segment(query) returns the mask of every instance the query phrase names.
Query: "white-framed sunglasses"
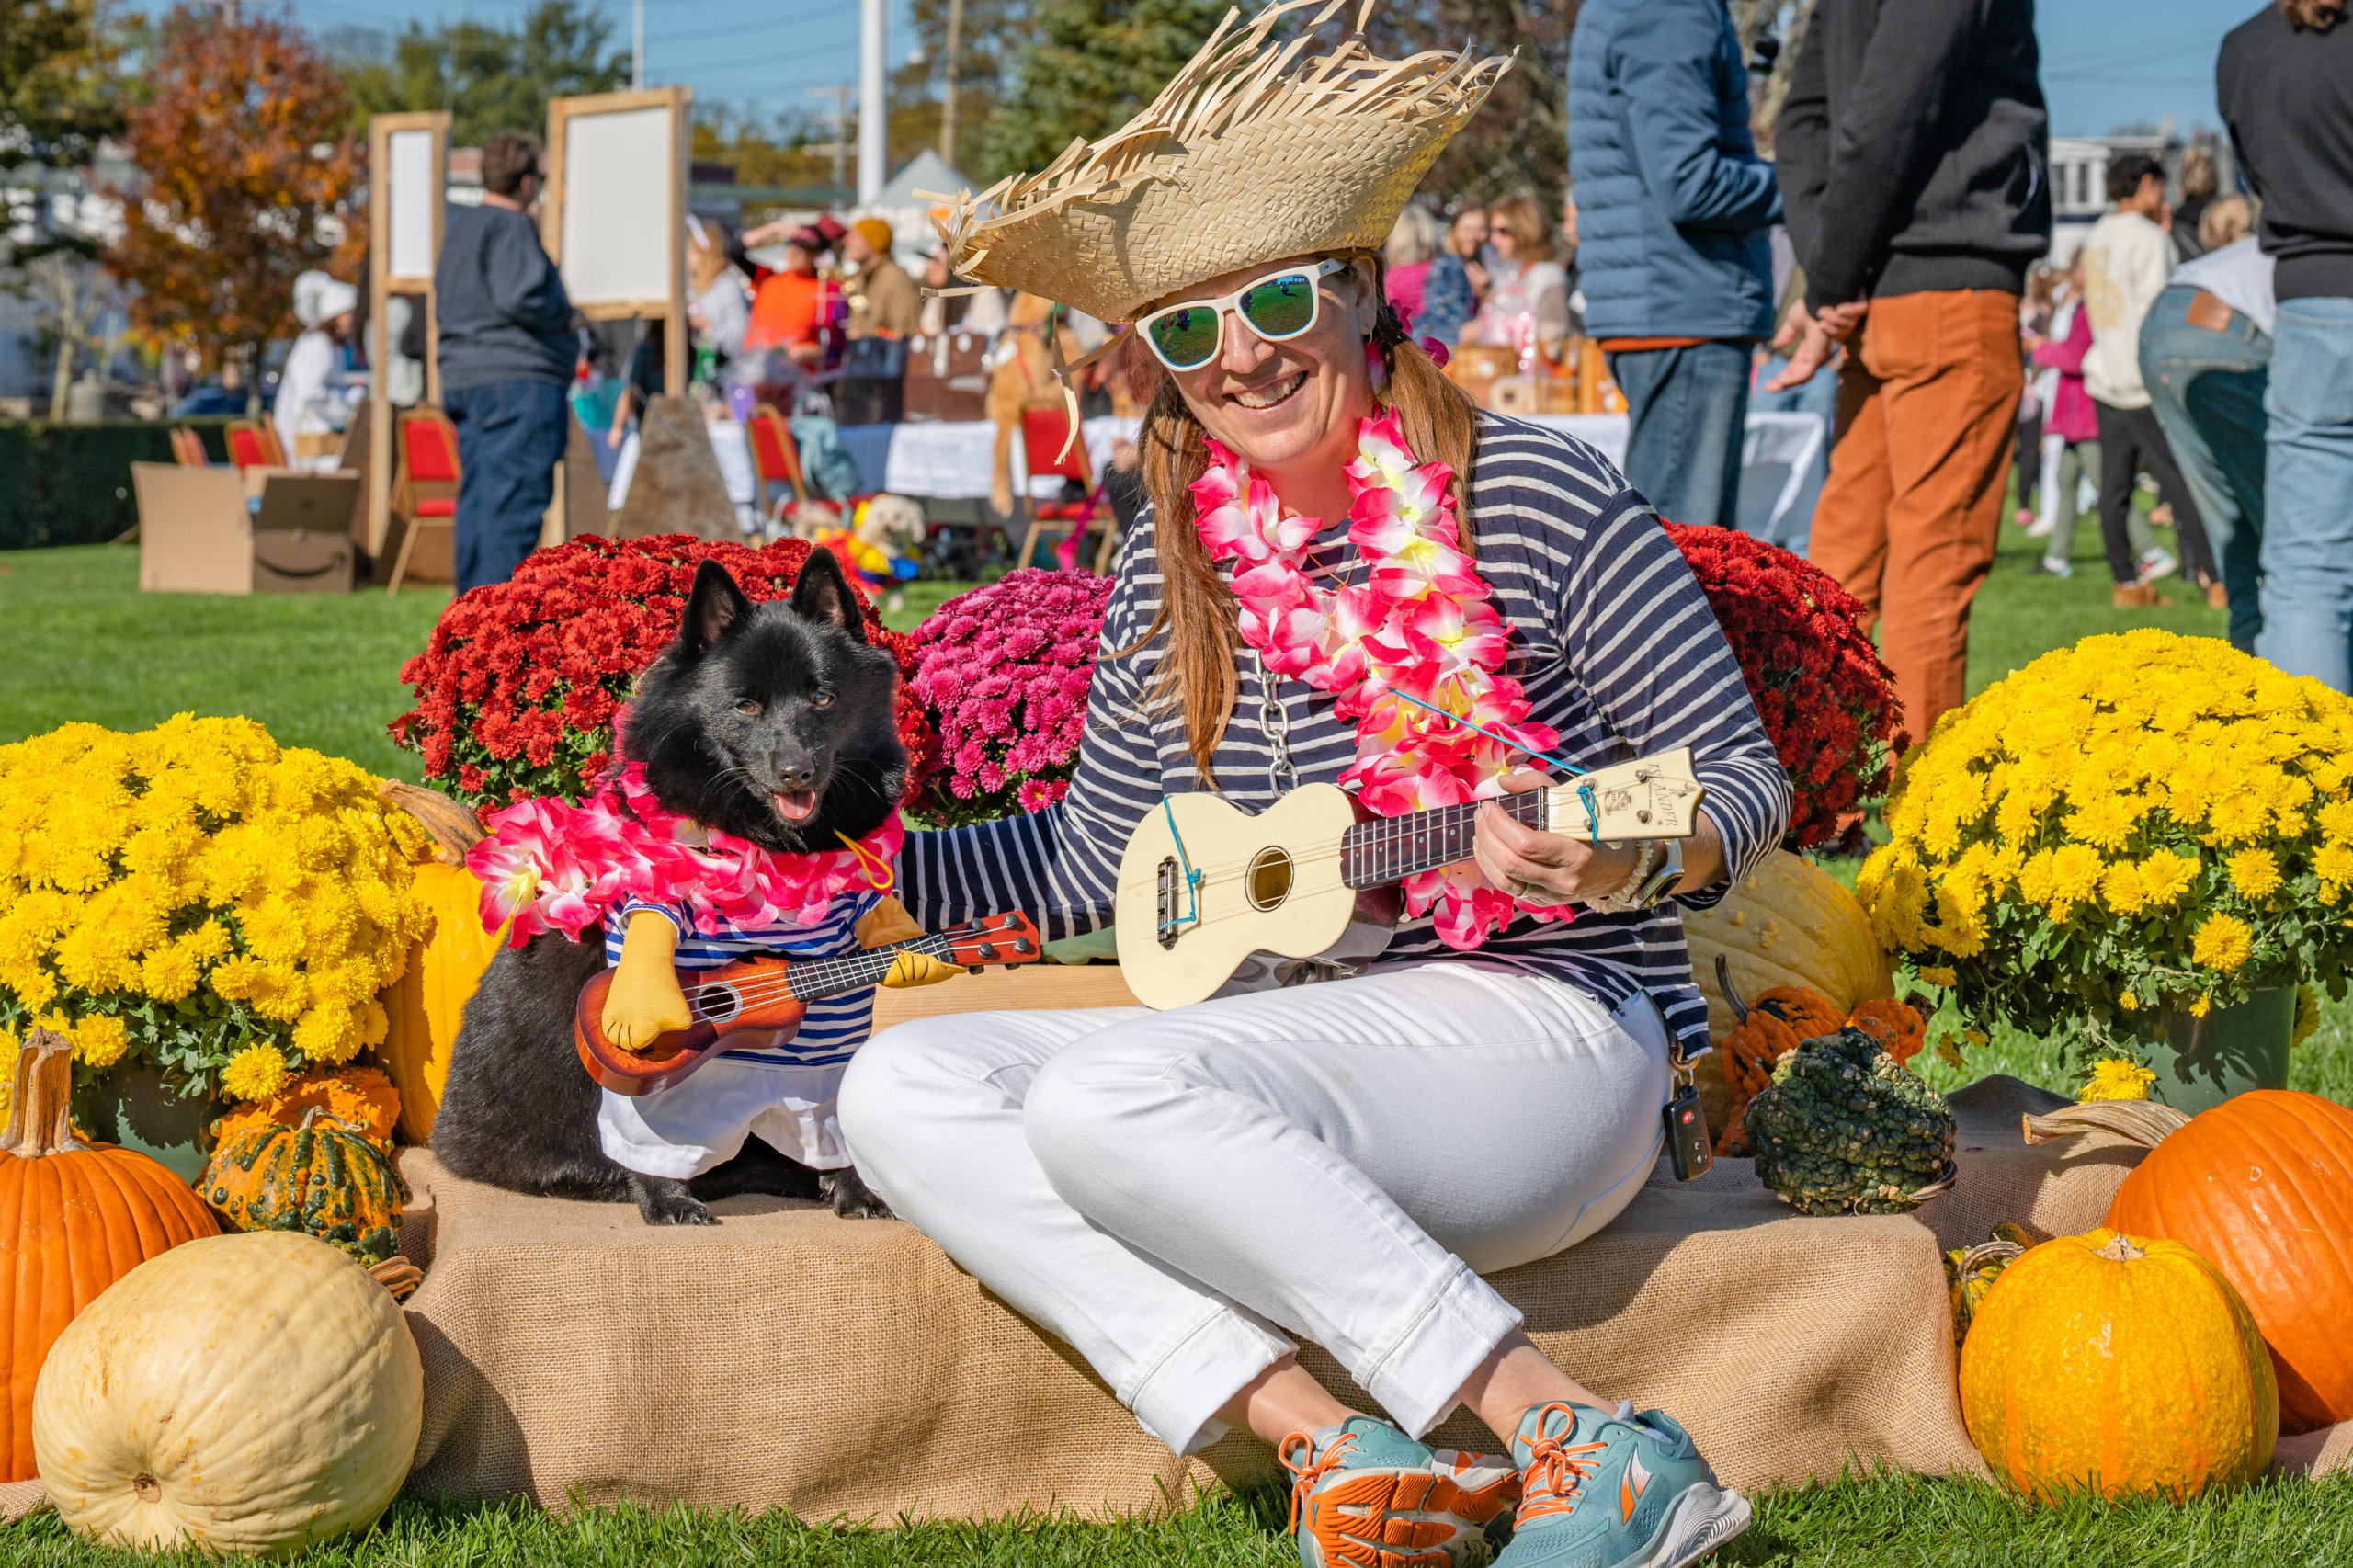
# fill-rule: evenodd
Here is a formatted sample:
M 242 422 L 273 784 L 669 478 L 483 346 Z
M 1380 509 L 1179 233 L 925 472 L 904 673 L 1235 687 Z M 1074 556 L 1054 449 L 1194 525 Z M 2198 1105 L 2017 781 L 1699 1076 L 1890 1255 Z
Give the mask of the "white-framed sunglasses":
M 1329 257 L 1310 265 L 1287 267 L 1271 272 L 1221 298 L 1181 302 L 1154 311 L 1139 319 L 1135 326 L 1157 358 L 1171 371 L 1188 371 L 1210 363 L 1221 351 L 1223 322 L 1229 311 L 1236 314 L 1257 335 L 1268 342 L 1284 342 L 1300 336 L 1314 327 L 1320 312 L 1321 280 L 1348 269 L 1347 262 Z

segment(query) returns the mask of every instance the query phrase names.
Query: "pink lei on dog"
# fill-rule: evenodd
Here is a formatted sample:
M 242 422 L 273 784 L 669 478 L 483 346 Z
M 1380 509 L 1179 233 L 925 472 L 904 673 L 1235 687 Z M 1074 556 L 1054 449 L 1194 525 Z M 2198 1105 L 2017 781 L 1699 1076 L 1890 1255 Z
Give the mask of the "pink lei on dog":
M 642 764 L 623 767 L 578 807 L 551 797 L 529 800 L 483 816 L 487 835 L 468 852 L 467 868 L 483 885 L 479 912 L 486 930 L 512 921 L 510 945 L 520 946 L 532 936 L 558 929 L 575 938 L 623 897 L 685 908 L 699 934 L 711 935 L 724 923 L 739 929 L 821 924 L 834 900 L 854 890 L 890 891 L 904 828 L 895 809 L 876 831 L 839 850 L 782 855 L 663 809 L 645 783 Z
M 1339 780 L 1382 817 L 1498 795 L 1503 776 L 1558 743 L 1555 730 L 1529 719 L 1529 706 L 1518 681 L 1502 673 L 1510 635 L 1472 560 L 1462 552 L 1448 464 L 1418 464 L 1392 410 L 1359 423 L 1358 456 L 1347 465 L 1349 538 L 1370 569 L 1364 583 L 1318 585 L 1306 565 L 1322 519 L 1285 515 L 1269 483 L 1211 437 L 1210 469 L 1190 486 L 1200 535 L 1213 560 L 1232 562 L 1241 635 L 1273 671 L 1336 695 L 1336 716 L 1357 721 L 1357 756 Z M 1439 937 L 1457 949 L 1473 949 L 1521 911 L 1545 920 L 1566 917 L 1562 909 L 1522 903 L 1484 883 L 1474 867 L 1461 865 L 1415 876 L 1403 883 L 1410 914 L 1432 912 Z M 1509 745 L 1467 726 L 1477 725 L 1517 743 Z

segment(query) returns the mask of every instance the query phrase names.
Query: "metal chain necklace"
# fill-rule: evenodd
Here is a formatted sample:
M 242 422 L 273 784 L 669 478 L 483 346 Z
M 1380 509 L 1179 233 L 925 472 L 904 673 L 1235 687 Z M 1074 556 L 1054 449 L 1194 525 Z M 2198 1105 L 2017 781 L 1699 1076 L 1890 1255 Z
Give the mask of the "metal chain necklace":
M 1271 791 L 1279 797 L 1297 786 L 1298 773 L 1288 745 L 1291 717 L 1278 687 L 1277 678 L 1268 671 L 1257 648 L 1249 649 L 1251 664 L 1258 680 L 1260 692 L 1259 721 L 1269 748 L 1268 780 Z

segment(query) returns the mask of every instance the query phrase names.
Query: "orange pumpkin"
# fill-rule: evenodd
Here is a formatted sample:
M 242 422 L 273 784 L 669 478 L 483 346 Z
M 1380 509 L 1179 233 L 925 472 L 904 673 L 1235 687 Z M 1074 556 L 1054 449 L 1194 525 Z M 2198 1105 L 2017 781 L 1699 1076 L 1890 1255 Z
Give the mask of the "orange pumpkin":
M 80 1141 L 70 1122 L 71 1043 L 53 1030 L 34 1028 L 18 1055 L 10 1116 L 0 1143 L 0 1361 L 7 1384 L 7 1400 L 0 1407 L 0 1479 L 17 1483 L 36 1476 L 31 1410 L 37 1380 L 53 1342 L 77 1314 L 124 1274 L 180 1243 L 220 1233 L 212 1212 L 167 1168 L 138 1152 Z
M 2353 1418 L 2353 1111 L 2313 1094 L 2255 1089 L 2204 1111 L 2162 1139 L 2119 1188 L 2107 1216 L 2108 1227 L 2180 1242 L 2211 1262 L 2245 1300 L 2269 1349 L 2276 1372 L 2283 1433 L 2302 1433 Z
M 2180 1244 L 2100 1230 L 2043 1243 L 2009 1263 L 1976 1307 L 1960 1358 L 1959 1392 L 1966 1430 L 1990 1467 L 2023 1493 L 2046 1502 L 2094 1489 L 2106 1498 L 2160 1494 L 2178 1501 L 2212 1488 L 2233 1488 L 2260 1478 L 2269 1464 L 2279 1423 L 2272 1372 L 2247 1307 L 2211 1265 Z
M 379 792 L 416 817 L 437 842 L 438 861 L 412 869 L 413 889 L 437 918 L 434 934 L 413 952 L 403 978 L 383 994 L 390 1028 L 376 1055 L 400 1093 L 399 1131 L 409 1143 L 427 1144 L 465 1005 L 505 939 L 506 931 L 484 931 L 480 921 L 481 883 L 462 865 L 464 853 L 483 834 L 471 811 L 438 792 L 390 780 Z

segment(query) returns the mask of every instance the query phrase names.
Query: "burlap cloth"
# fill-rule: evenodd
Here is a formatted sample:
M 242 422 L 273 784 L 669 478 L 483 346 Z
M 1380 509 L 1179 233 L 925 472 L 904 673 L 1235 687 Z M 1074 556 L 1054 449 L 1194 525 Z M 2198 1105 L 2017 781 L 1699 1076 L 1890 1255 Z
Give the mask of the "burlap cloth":
M 1265 1445 L 1236 1433 L 1192 1462 L 1173 1459 L 1062 1346 L 1027 1324 L 904 1223 L 840 1221 L 815 1206 L 748 1198 L 722 1202 L 716 1229 L 649 1229 L 631 1207 L 520 1198 L 449 1177 L 425 1151 L 408 1151 L 402 1164 L 417 1194 L 402 1247 L 430 1270 L 407 1312 L 425 1359 L 426 1413 L 411 1495 L 469 1498 L 519 1494 L 550 1506 L 619 1499 L 789 1508 L 805 1518 L 999 1516 L 1021 1506 L 1160 1510 L 1215 1481 L 1242 1482 L 1274 1471 Z M 1835 1476 L 1847 1461 L 1984 1474 L 1959 1418 L 1940 1249 L 1980 1240 L 2002 1218 L 2059 1234 L 2092 1227 L 2142 1151 L 2102 1135 L 2029 1149 L 2018 1117 L 2058 1102 L 2016 1079 L 1992 1079 L 1955 1096 L 1962 1129 L 1958 1187 L 1912 1217 L 1798 1218 L 1757 1184 L 1748 1161 L 1725 1161 L 1699 1182 L 1679 1186 L 1663 1167 L 1615 1224 L 1566 1254 L 1495 1277 L 1540 1346 L 1592 1387 L 1682 1418 L 1726 1480 L 1743 1487 Z M 1458 1415 L 1438 1440 L 1492 1449 L 1483 1428 Z M 1328 1358 L 1311 1351 L 1306 1364 L 1353 1403 L 1365 1403 Z

